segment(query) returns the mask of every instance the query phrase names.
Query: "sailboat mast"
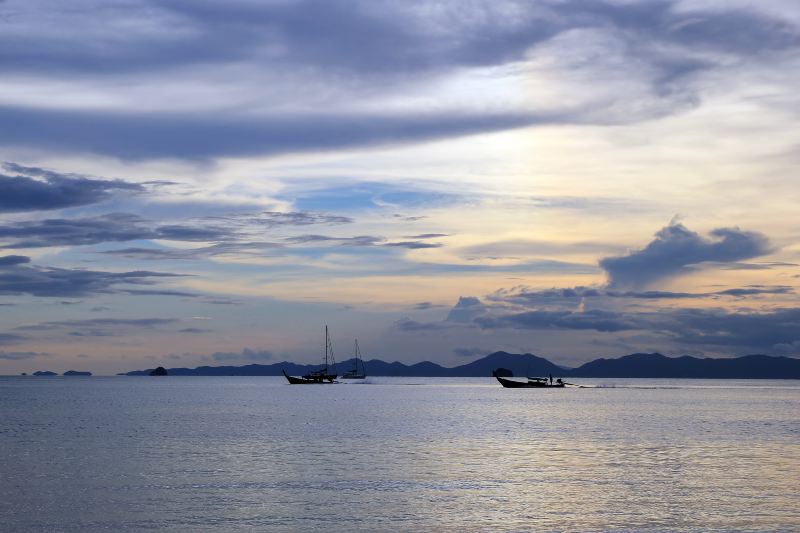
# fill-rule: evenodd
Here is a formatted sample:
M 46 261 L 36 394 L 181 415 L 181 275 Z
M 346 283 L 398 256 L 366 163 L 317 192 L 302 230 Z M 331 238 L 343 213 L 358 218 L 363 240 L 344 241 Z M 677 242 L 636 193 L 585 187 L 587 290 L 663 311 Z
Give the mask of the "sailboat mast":
M 325 329 L 325 370 L 327 373 L 328 363 L 328 352 L 329 340 L 328 331 L 328 327 L 326 324 Z

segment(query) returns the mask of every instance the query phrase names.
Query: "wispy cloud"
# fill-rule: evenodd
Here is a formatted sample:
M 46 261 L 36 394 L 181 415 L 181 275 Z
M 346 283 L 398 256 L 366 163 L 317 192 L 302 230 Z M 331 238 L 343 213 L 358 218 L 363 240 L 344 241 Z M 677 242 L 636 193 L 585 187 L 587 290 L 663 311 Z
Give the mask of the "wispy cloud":
M 17 352 L 0 351 L 0 360 L 15 361 L 32 359 L 34 358 L 52 355 L 48 353 L 27 351 L 15 351 Z
M 141 193 L 146 190 L 143 185 L 119 180 L 96 179 L 74 174 L 64 174 L 36 167 L 29 167 L 7 162 L 2 165 L 4 170 L 10 174 L 0 174 L 0 189 L 4 192 L 0 197 L 0 212 L 14 212 L 57 209 L 97 203 L 108 199 L 114 194 L 123 192 L 128 193 Z
M 118 287 L 125 284 L 148 285 L 166 278 L 180 277 L 180 274 L 145 271 L 111 272 L 49 267 L 27 266 L 27 261 L 17 261 L 4 265 L 0 261 L 0 294 L 20 295 L 25 294 L 43 297 L 78 297 L 131 291 Z M 19 258 L 23 256 L 11 256 Z

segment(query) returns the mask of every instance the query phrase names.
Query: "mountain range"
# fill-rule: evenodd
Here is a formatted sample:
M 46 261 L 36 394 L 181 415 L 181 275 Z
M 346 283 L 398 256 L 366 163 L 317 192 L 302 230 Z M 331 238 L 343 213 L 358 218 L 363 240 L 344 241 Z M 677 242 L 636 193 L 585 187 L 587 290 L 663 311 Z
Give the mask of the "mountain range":
M 506 369 L 505 375 L 524 376 L 644 378 L 763 379 L 800 379 L 800 359 L 779 356 L 751 355 L 733 358 L 700 358 L 689 356 L 669 357 L 656 353 L 638 353 L 612 359 L 599 358 L 576 368 L 565 368 L 533 354 L 514 354 L 498 351 L 469 363 L 454 367 L 444 367 L 429 361 L 408 365 L 398 362 L 389 363 L 376 359 L 365 362 L 368 376 L 434 377 L 480 377 L 491 376 L 493 369 Z M 319 369 L 321 365 L 303 365 L 287 362 L 270 364 L 253 364 L 241 366 L 202 366 L 194 368 L 168 368 L 168 374 L 174 376 L 279 376 L 285 370 L 288 375 L 303 375 L 311 371 Z M 121 375 L 137 376 L 148 375 L 153 369 L 130 371 Z M 350 359 L 339 363 L 340 368 L 346 369 L 354 367 L 354 360 Z

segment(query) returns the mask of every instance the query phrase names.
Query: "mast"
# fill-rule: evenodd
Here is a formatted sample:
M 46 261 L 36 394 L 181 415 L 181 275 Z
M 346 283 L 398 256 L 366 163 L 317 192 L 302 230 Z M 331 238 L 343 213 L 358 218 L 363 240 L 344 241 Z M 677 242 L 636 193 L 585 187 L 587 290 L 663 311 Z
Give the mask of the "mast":
M 326 324 L 325 329 L 325 372 L 327 372 L 328 368 L 328 354 L 329 340 L 328 327 Z

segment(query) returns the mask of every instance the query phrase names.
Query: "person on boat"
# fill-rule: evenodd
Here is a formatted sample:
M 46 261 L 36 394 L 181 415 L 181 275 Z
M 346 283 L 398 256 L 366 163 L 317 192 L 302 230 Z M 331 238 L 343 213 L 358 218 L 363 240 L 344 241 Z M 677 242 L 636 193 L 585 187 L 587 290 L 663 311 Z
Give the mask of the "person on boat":
M 549 382 L 552 387 L 553 384 L 553 378 L 551 373 L 549 376 Z
M 561 378 L 558 378 L 556 381 L 557 384 L 559 385 L 563 385 L 563 382 Z

